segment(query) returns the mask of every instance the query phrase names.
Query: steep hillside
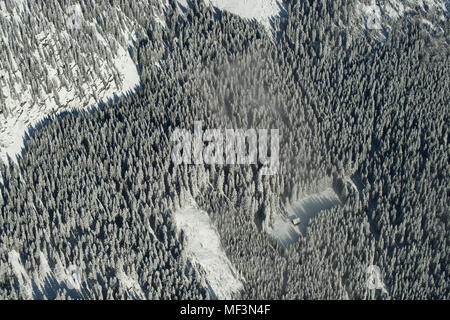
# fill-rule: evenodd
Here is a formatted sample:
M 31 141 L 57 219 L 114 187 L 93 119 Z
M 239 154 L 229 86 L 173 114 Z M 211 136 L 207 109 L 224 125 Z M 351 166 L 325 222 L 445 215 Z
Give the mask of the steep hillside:
M 144 30 L 152 21 L 152 17 L 160 15 L 157 0 L 153 6 L 148 2 L 136 2 L 120 7 L 88 0 L 79 2 L 56 1 L 9 0 L 0 2 L 0 45 L 3 49 L 0 54 L 0 157 L 5 162 L 8 154 L 13 160 L 22 147 L 22 137 L 28 125 L 32 125 L 46 116 L 65 110 L 89 107 L 132 90 L 139 85 L 139 77 L 135 62 L 130 55 L 129 48 L 134 46 L 137 32 Z M 147 18 L 142 18 L 141 14 L 146 14 Z

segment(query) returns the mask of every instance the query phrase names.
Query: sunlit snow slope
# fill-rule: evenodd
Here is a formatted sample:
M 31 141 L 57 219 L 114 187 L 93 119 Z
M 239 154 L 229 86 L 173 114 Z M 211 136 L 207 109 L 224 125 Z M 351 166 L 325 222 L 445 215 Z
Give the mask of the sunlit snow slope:
M 135 63 L 131 59 L 128 48 L 132 43 L 136 22 L 126 16 L 120 9 L 103 4 L 93 4 L 96 10 L 86 6 L 87 1 L 80 4 L 65 6 L 53 1 L 38 3 L 31 1 L 8 0 L 0 2 L 0 45 L 3 49 L 0 53 L 0 158 L 5 162 L 8 153 L 13 161 L 22 148 L 23 135 L 27 128 L 48 115 L 73 108 L 88 107 L 98 104 L 101 99 L 106 100 L 122 93 L 131 91 L 140 83 Z M 101 21 L 110 21 L 105 24 Z
M 282 8 L 282 0 L 205 0 L 205 3 L 210 4 L 217 8 L 221 10 L 225 10 L 231 13 L 247 19 L 253 19 L 261 23 L 267 27 L 270 27 L 270 18 L 277 16 L 280 12 Z M 189 4 L 189 0 L 177 0 L 182 6 L 187 7 Z
M 209 288 L 215 297 L 221 299 L 231 299 L 232 295 L 242 289 L 242 284 L 237 275 L 231 263 L 226 256 L 221 246 L 219 236 L 216 230 L 212 227 L 209 217 L 207 213 L 198 209 L 192 208 L 187 208 L 176 211 L 174 215 L 178 230 L 183 230 L 187 238 L 187 257 L 194 266 L 200 266 L 205 273 Z
M 281 9 L 281 1 L 271 0 L 209 0 L 212 4 L 220 9 L 228 11 L 232 13 L 248 19 L 254 19 L 263 24 L 267 27 L 270 26 L 270 18 L 274 16 L 278 15 Z
M 8 254 L 8 265 L 4 265 L 0 266 L 0 278 L 6 276 L 15 276 L 18 282 L 21 298 L 26 299 L 58 299 L 58 294 L 65 290 L 67 295 L 74 299 L 78 299 L 86 297 L 92 289 L 87 286 L 85 271 L 81 267 L 73 265 L 65 266 L 58 260 L 51 268 L 45 254 L 40 251 L 38 256 L 39 266 L 36 272 L 27 273 L 24 266 L 25 261 L 23 261 L 19 253 L 13 249 Z M 118 284 L 131 298 L 140 299 L 145 299 L 142 289 L 132 275 L 125 274 L 124 271 L 119 269 L 116 273 Z M 78 274 L 73 270 L 79 270 Z
M 362 27 L 368 29 L 389 30 L 391 23 L 397 19 L 411 15 L 419 14 L 423 17 L 422 22 L 429 24 L 431 26 L 436 27 L 437 22 L 448 19 L 448 10 L 449 2 L 444 0 L 394 0 L 388 1 L 369 0 L 365 1 L 356 2 L 356 12 L 360 14 L 362 18 Z M 430 21 L 426 18 L 433 19 L 436 21 Z

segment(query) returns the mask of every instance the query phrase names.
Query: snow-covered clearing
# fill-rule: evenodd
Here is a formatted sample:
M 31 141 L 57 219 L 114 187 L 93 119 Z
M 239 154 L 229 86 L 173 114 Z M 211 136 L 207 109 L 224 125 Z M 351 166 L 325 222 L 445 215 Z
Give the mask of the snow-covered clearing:
M 263 24 L 266 28 L 270 28 L 270 18 L 279 15 L 282 8 L 282 0 L 205 0 L 206 3 L 209 3 L 221 10 L 225 10 L 229 12 L 237 15 L 247 19 L 254 19 L 259 22 Z M 183 7 L 187 8 L 189 0 L 180 0 L 178 1 Z
M 212 4 L 220 9 L 228 11 L 232 13 L 248 19 L 254 19 L 266 26 L 266 27 L 270 27 L 270 18 L 279 14 L 281 10 L 281 1 L 271 0 L 209 0 Z
M 286 247 L 298 240 L 301 235 L 305 235 L 307 227 L 310 221 L 319 214 L 320 211 L 326 210 L 342 204 L 340 197 L 332 187 L 326 187 L 325 184 L 323 191 L 318 192 L 307 196 L 302 199 L 293 202 L 285 208 L 283 213 L 279 213 L 275 214 L 272 226 L 268 230 L 269 235 L 276 239 L 281 244 Z M 343 180 L 346 185 L 350 187 L 351 192 L 358 193 L 363 189 L 363 187 L 356 177 L 344 177 Z M 298 223 L 294 224 L 294 219 L 298 219 L 301 221 Z M 355 179 L 357 183 L 353 180 Z
M 306 228 L 308 224 L 311 219 L 317 216 L 320 211 L 330 209 L 340 204 L 341 203 L 338 196 L 334 190 L 330 187 L 320 193 L 314 194 L 303 199 L 299 201 L 294 202 L 287 208 L 287 212 L 290 217 L 295 217 L 300 218 L 301 223 L 297 225 L 298 229 L 304 234 L 306 232 Z
M 381 18 L 381 11 L 379 6 L 374 3 L 370 5 L 360 5 L 360 10 L 363 16 L 366 23 L 365 27 L 368 29 L 377 30 L 378 30 L 382 29 Z
M 183 230 L 187 238 L 187 257 L 194 266 L 197 265 L 203 269 L 210 289 L 216 298 L 221 299 L 231 299 L 232 295 L 242 289 L 243 285 L 221 246 L 219 235 L 212 225 L 209 217 L 207 213 L 193 207 L 188 207 L 175 212 L 174 216 L 178 230 Z
M 286 247 L 293 243 L 294 243 L 298 240 L 300 236 L 300 232 L 296 226 L 294 226 L 290 219 L 286 216 L 281 214 L 277 214 L 274 219 L 273 225 L 268 230 L 268 234 L 274 238 L 284 247 Z
M 293 203 L 285 209 L 285 215 L 281 214 L 277 214 L 274 218 L 274 222 L 272 226 L 268 231 L 269 234 L 280 242 L 285 247 L 297 241 L 301 235 L 306 233 L 306 229 L 311 219 L 318 215 L 320 211 L 333 208 L 333 207 L 341 204 L 339 197 L 334 190 L 330 187 L 319 193 L 314 194 Z M 300 223 L 296 225 L 291 221 L 296 218 L 300 218 Z

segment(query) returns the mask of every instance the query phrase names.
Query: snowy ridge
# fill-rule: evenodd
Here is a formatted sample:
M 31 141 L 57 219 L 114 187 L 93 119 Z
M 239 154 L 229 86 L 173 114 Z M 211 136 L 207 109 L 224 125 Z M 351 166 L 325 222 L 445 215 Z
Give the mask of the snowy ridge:
M 448 10 L 445 0 L 408 0 L 400 1 L 400 0 L 384 1 L 372 0 L 365 3 L 359 2 L 356 3 L 356 10 L 362 18 L 362 23 L 361 27 L 365 29 L 371 29 L 376 30 L 389 29 L 391 21 L 393 21 L 402 17 L 409 13 L 428 13 L 433 12 L 433 15 L 440 20 L 443 21 L 448 17 Z M 422 19 L 423 22 L 434 26 L 431 22 L 426 19 Z
M 12 270 L 18 280 L 21 291 L 25 299 L 33 299 L 33 293 L 32 284 L 31 280 L 21 262 L 19 253 L 13 250 L 8 253 L 8 260 L 12 268 Z
M 174 216 L 178 230 L 183 230 L 187 238 L 187 257 L 194 266 L 198 265 L 203 269 L 211 291 L 216 298 L 221 299 L 231 299 L 234 293 L 240 291 L 243 287 L 242 283 L 237 276 L 237 273 L 221 247 L 219 236 L 217 232 L 212 226 L 209 217 L 207 213 L 193 207 L 188 207 L 175 212 Z
M 12 249 L 8 254 L 8 259 L 9 265 L 3 266 L 0 270 L 0 277 L 2 273 L 11 274 L 16 277 L 19 284 L 19 290 L 23 298 L 28 299 L 58 299 L 58 293 L 62 290 L 67 291 L 69 296 L 76 299 L 84 298 L 86 294 L 90 290 L 86 285 L 82 270 L 76 265 L 65 266 L 59 261 L 51 268 L 43 252 L 39 252 L 39 264 L 37 269 L 32 271 L 30 274 L 26 271 L 19 253 Z M 137 299 L 145 299 L 145 296 L 138 282 L 133 277 L 126 274 L 121 270 L 117 270 L 116 276 L 120 287 L 129 293 L 130 297 Z

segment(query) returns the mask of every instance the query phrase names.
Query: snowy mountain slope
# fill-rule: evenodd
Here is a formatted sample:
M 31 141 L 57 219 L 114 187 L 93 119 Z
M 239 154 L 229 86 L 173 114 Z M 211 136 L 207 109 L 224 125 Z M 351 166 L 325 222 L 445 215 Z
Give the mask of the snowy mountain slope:
M 178 230 L 183 230 L 187 238 L 187 256 L 191 263 L 195 266 L 199 265 L 203 269 L 210 288 L 213 294 L 220 299 L 231 299 L 232 295 L 242 289 L 242 284 L 234 268 L 222 249 L 218 233 L 211 225 L 208 214 L 206 212 L 190 207 L 175 212 L 174 216 Z
M 218 9 L 227 11 L 231 13 L 247 19 L 254 19 L 262 24 L 268 28 L 270 27 L 270 19 L 275 16 L 279 15 L 283 7 L 281 0 L 205 0 L 205 4 L 210 4 Z M 179 4 L 185 8 L 189 7 L 189 0 L 178 0 Z
M 270 18 L 276 16 L 280 13 L 281 9 L 281 1 L 273 0 L 210 0 L 210 3 L 220 9 L 228 11 L 232 13 L 248 19 L 254 19 L 267 27 L 270 27 Z
M 85 1 L 64 7 L 54 1 L 27 1 L 9 0 L 0 3 L 0 44 L 4 49 L 0 54 L 0 159 L 7 161 L 7 153 L 13 161 L 22 148 L 22 137 L 27 128 L 48 115 L 73 108 L 88 107 L 98 104 L 100 100 L 107 100 L 115 95 L 131 91 L 140 83 L 136 65 L 131 58 L 127 48 L 133 44 L 135 32 L 141 27 L 136 12 L 156 12 L 155 6 L 138 2 L 125 11 L 107 4 L 97 4 L 91 1 Z
M 26 272 L 24 265 L 25 261 L 22 260 L 20 255 L 16 250 L 11 250 L 8 254 L 8 264 L 0 267 L 0 280 L 2 276 L 12 276 L 16 278 L 19 285 L 20 295 L 25 299 L 58 299 L 58 294 L 65 290 L 69 296 L 75 299 L 78 299 L 86 296 L 92 288 L 89 288 L 86 283 L 86 278 L 82 269 L 75 265 L 63 266 L 61 262 L 57 261 L 56 264 L 51 267 L 43 252 L 39 252 L 38 262 L 39 261 L 38 268 L 32 272 Z M 116 276 L 118 285 L 133 298 L 138 299 L 145 299 L 142 289 L 133 276 L 127 274 L 122 270 L 116 270 Z
M 8 259 L 11 266 L 13 272 L 18 280 L 19 286 L 21 291 L 23 295 L 26 299 L 31 299 L 33 296 L 33 292 L 31 280 L 21 262 L 19 253 L 14 250 L 8 253 Z
M 19 282 L 19 290 L 23 298 L 28 299 L 33 299 L 46 297 L 48 298 L 55 297 L 58 289 L 72 287 L 73 280 L 70 273 L 60 265 L 57 265 L 53 271 L 49 266 L 47 260 L 41 251 L 39 255 L 39 271 L 35 272 L 32 274 L 28 274 L 25 269 L 19 253 L 12 249 L 8 254 L 10 270 Z
M 364 2 L 357 2 L 355 7 L 360 16 L 360 24 L 362 28 L 377 30 L 386 30 L 390 29 L 390 24 L 397 19 L 411 15 L 422 15 L 424 23 L 428 23 L 435 26 L 441 21 L 448 19 L 448 12 L 449 2 L 444 0 L 395 0 L 391 1 L 369 0 Z M 435 21 L 429 21 L 428 18 Z
M 114 8 L 108 3 L 99 4 L 91 0 L 79 1 L 63 7 L 58 1 L 7 0 L 0 3 L 0 45 L 5 48 L 0 54 L 0 158 L 6 162 L 8 154 L 14 161 L 16 154 L 21 153 L 23 135 L 27 128 L 48 115 L 73 108 L 86 107 L 98 104 L 101 99 L 105 100 L 129 91 L 139 84 L 139 78 L 135 64 L 128 53 L 128 47 L 133 43 L 135 31 L 144 29 L 149 15 L 164 26 L 161 8 L 168 5 L 167 0 L 135 1 Z M 355 3 L 356 11 L 359 15 L 354 22 L 363 28 L 387 31 L 392 21 L 408 14 L 419 13 L 424 16 L 423 22 L 435 27 L 438 20 L 448 19 L 448 0 L 426 0 L 384 1 L 367 0 Z M 283 7 L 282 0 L 204 0 L 212 5 L 247 19 L 254 19 L 269 28 L 270 19 L 279 15 Z M 178 0 L 181 5 L 188 6 L 188 0 Z
M 435 21 L 430 21 L 424 18 L 423 22 L 434 24 L 439 21 L 443 21 L 448 18 L 448 10 L 450 6 L 449 2 L 445 0 L 394 0 L 390 1 L 378 0 L 355 1 L 355 10 L 357 14 L 352 24 L 359 25 L 365 29 L 389 29 L 392 22 L 397 19 L 409 14 L 418 14 L 433 17 Z M 279 0 L 205 0 L 205 1 L 222 10 L 228 11 L 232 13 L 248 19 L 254 19 L 270 28 L 270 18 L 279 15 L 284 6 L 283 1 Z M 188 0 L 180 0 L 179 2 L 186 6 Z

